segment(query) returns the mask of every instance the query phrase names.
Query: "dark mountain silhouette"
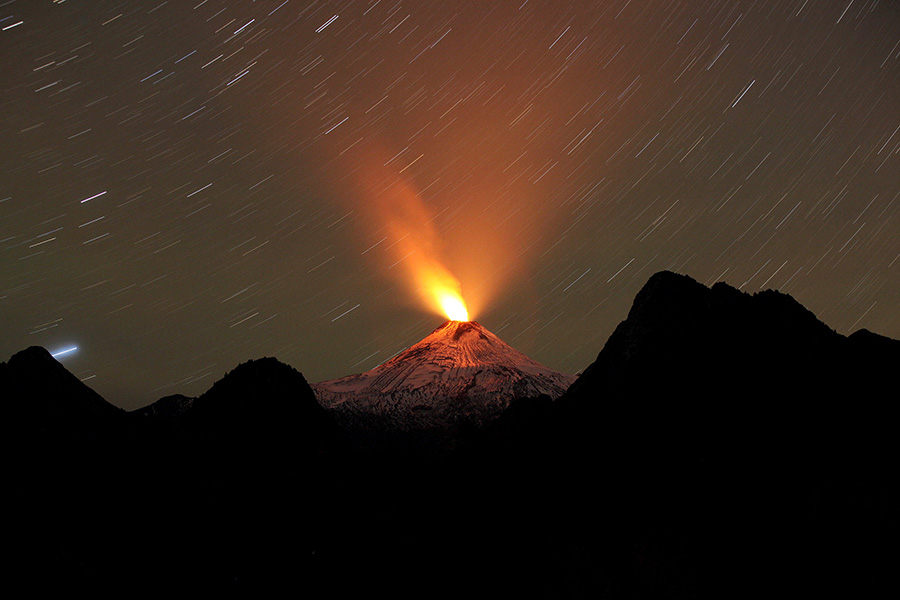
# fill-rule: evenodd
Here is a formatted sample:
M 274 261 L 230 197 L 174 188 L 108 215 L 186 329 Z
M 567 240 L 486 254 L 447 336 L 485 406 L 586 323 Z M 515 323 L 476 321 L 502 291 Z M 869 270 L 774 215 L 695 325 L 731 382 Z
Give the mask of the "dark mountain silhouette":
M 111 407 L 40 349 L 30 349 L 0 365 L 0 387 L 3 391 L 7 498 L 5 581 L 70 590 L 187 589 L 259 592 L 289 589 L 310 595 L 335 597 L 388 592 L 394 597 L 726 597 L 747 593 L 896 595 L 898 512 L 894 372 L 900 363 L 900 342 L 863 330 L 846 337 L 836 333 L 788 295 L 770 291 L 749 295 L 721 283 L 708 288 L 685 276 L 664 272 L 652 276 L 596 359 L 562 397 L 516 398 L 496 421 L 443 456 L 379 451 L 358 445 L 320 404 L 302 374 L 270 357 L 241 364 L 198 398 L 171 396 L 131 414 Z
M 298 451 L 321 451 L 323 444 L 332 443 L 337 435 L 337 429 L 332 417 L 318 403 L 312 390 L 303 375 L 293 368 L 273 358 L 263 358 L 242 363 L 214 384 L 207 392 L 195 399 L 182 396 L 169 396 L 134 412 L 149 422 L 176 424 L 184 435 L 198 444 L 224 446 L 217 450 L 252 454 L 267 446 L 294 445 Z
M 893 408 L 889 391 L 895 388 L 891 371 L 900 365 L 900 342 L 862 330 L 846 338 L 832 330 L 791 297 L 771 290 L 749 295 L 720 282 L 710 289 L 685 276 L 663 271 L 653 276 L 637 296 L 626 320 L 618 326 L 596 359 L 560 400 L 560 412 L 572 411 L 580 422 L 586 414 L 613 424 L 619 437 L 634 433 L 668 439 L 677 423 L 680 436 L 731 447 L 762 434 L 770 436 L 769 444 L 817 444 L 835 450 L 865 430 L 866 446 L 888 438 L 888 421 L 872 418 Z M 686 438 L 677 444 L 682 448 L 693 443 Z M 840 439 L 835 439 L 833 428 L 840 428 Z
M 328 514 L 323 505 L 333 495 L 332 477 L 341 461 L 341 435 L 332 417 L 320 406 L 302 374 L 272 357 L 243 362 L 196 399 L 166 398 L 134 414 L 143 426 L 142 459 L 157 488 L 140 483 L 141 494 L 150 500 L 143 529 L 150 548 L 158 549 L 146 561 L 157 562 L 162 581 L 210 584 L 214 587 L 259 589 L 280 572 L 302 572 L 304 559 L 325 535 L 326 528 L 316 515 Z M 190 546 L 182 546 L 184 532 L 191 532 Z
M 2 418 L 0 422 L 0 447 L 8 461 L 6 472 L 13 472 L 25 482 L 32 482 L 37 478 L 64 480 L 72 473 L 97 463 L 110 461 L 108 442 L 123 433 L 118 426 L 125 417 L 126 412 L 110 404 L 66 369 L 42 347 L 31 347 L 14 355 L 5 363 L 0 363 L 0 389 L 2 393 Z M 42 465 L 41 473 L 37 474 L 31 467 L 34 463 Z
M 47 591 L 84 588 L 110 591 L 139 582 L 144 586 L 202 585 L 204 589 L 259 589 L 273 571 L 286 571 L 287 563 L 308 555 L 325 533 L 319 518 L 336 488 L 315 489 L 331 480 L 332 467 L 341 463 L 340 433 L 300 373 L 270 357 L 246 362 L 232 370 L 197 399 L 173 395 L 130 414 L 113 407 L 69 373 L 42 348 L 30 348 L 0 366 L 0 389 L 5 389 L 4 442 L 9 505 L 5 541 L 13 556 L 4 566 L 3 575 Z
M 718 596 L 739 590 L 792 589 L 805 593 L 873 592 L 891 583 L 889 562 L 897 557 L 897 484 L 885 474 L 896 471 L 899 447 L 893 430 L 896 395 L 895 371 L 900 362 L 900 342 L 861 330 L 846 338 L 830 329 L 791 297 L 771 290 L 749 296 L 721 282 L 710 289 L 685 276 L 663 271 L 653 276 L 636 297 L 627 319 L 618 326 L 596 359 L 558 402 L 533 403 L 507 413 L 489 442 L 493 451 L 518 465 L 520 477 L 534 476 L 556 491 L 565 490 L 566 501 L 550 493 L 540 501 L 564 523 L 548 544 L 577 549 L 588 556 L 630 558 L 637 587 L 588 560 L 575 579 L 597 593 L 610 586 L 624 594 Z M 634 553 L 603 543 L 604 536 L 632 540 Z
M 888 361 L 900 353 L 900 342 L 862 330 L 849 338 L 837 334 L 791 297 L 769 289 L 751 296 L 721 282 L 709 289 L 686 276 L 663 271 L 653 276 L 638 294 L 626 320 L 619 325 L 595 361 L 569 391 L 571 396 L 616 386 L 636 387 L 638 378 L 652 372 L 652 377 L 641 382 L 644 388 L 671 384 L 674 380 L 694 378 L 704 389 L 727 384 L 731 392 L 743 395 L 757 393 L 765 385 L 790 386 L 782 391 L 771 389 L 768 394 L 802 393 L 804 386 L 816 387 L 820 375 L 827 379 L 855 377 L 868 360 Z M 866 379 L 857 377 L 856 386 L 868 386 Z M 758 369 L 756 376 L 750 376 L 751 369 Z
M 112 418 L 123 412 L 105 400 L 66 369 L 45 348 L 33 346 L 14 355 L 5 363 L 0 363 L 0 375 L 6 400 L 3 410 L 9 415 L 21 419 L 21 426 L 38 420 L 46 424 L 71 424 L 73 419 L 80 424 L 87 422 Z
M 4 574 L 41 584 L 50 581 L 45 573 L 53 573 L 59 580 L 77 581 L 84 576 L 83 561 L 90 558 L 77 552 L 78 542 L 68 546 L 63 541 L 77 539 L 83 522 L 101 523 L 105 517 L 92 491 L 106 486 L 105 474 L 116 471 L 113 448 L 124 432 L 119 426 L 127 414 L 110 404 L 69 372 L 43 348 L 31 347 L 14 355 L 5 363 L 0 363 L 0 389 L 2 393 L 2 417 L 0 421 L 0 452 L 3 458 L 4 542 L 7 546 L 3 561 Z

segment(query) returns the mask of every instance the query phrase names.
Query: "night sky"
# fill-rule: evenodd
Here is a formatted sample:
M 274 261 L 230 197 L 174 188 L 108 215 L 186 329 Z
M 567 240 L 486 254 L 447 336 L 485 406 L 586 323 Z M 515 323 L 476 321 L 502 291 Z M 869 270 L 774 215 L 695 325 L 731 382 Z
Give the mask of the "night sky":
M 772 287 L 790 294 L 841 334 L 864 328 L 900 339 L 900 3 L 886 0 L 694 1 L 239 1 L 11 0 L 0 4 L 0 169 L 0 361 L 32 344 L 57 352 L 77 346 L 58 360 L 112 403 L 131 409 L 172 393 L 198 395 L 242 361 L 272 355 L 298 369 L 312 382 L 370 369 L 425 336 L 446 319 L 421 300 L 411 265 L 438 264 L 459 279 L 472 317 L 518 349 L 554 369 L 573 374 L 590 364 L 651 274 L 669 268 L 708 284 L 722 280 L 749 293 Z

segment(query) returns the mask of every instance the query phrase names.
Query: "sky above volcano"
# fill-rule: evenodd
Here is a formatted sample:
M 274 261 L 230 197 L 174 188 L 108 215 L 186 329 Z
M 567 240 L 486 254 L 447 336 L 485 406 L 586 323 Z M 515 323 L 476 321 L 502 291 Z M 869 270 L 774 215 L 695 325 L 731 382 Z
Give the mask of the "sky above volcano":
M 574 373 L 590 364 L 651 274 L 668 268 L 709 284 L 722 280 L 749 293 L 772 287 L 790 294 L 843 335 L 862 327 L 900 339 L 900 3 L 885 1 L 433 1 L 12 1 L 0 4 L 0 170 L 0 359 L 33 344 L 58 352 L 64 365 L 114 404 L 133 409 L 170 393 L 199 394 L 239 362 L 274 355 L 316 382 L 370 369 L 425 336 L 446 319 L 423 303 L 416 268 L 444 269 L 458 281 L 473 318 L 520 351 L 556 370 Z

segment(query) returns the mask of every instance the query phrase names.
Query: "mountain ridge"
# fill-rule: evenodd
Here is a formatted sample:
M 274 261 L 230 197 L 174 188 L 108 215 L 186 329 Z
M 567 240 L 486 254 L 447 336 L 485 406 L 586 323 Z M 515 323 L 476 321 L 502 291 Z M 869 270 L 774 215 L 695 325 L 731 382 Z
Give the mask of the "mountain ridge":
M 900 342 L 862 330 L 847 336 L 837 333 L 790 295 L 769 289 L 749 295 L 721 281 L 708 288 L 686 275 L 663 271 L 652 276 L 636 296 L 628 315 L 615 329 L 598 355 L 568 391 L 567 396 L 571 397 L 587 386 L 638 385 L 639 371 L 655 373 L 653 380 L 703 373 L 712 386 L 726 386 L 731 381 L 740 381 L 739 372 L 749 365 L 770 371 L 766 374 L 797 382 L 796 373 L 805 370 L 828 378 L 828 373 L 848 371 L 838 363 L 852 364 L 854 369 L 863 368 L 856 353 L 879 353 L 868 348 L 877 345 L 881 352 L 897 355 Z

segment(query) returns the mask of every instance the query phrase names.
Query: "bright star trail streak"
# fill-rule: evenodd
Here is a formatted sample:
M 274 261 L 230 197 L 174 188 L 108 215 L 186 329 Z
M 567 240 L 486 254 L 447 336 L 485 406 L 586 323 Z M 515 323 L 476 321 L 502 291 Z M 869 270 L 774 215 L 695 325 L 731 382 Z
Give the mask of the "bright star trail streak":
M 65 349 L 54 352 L 50 355 L 55 358 L 71 353 L 78 350 L 78 346 L 74 346 Z

